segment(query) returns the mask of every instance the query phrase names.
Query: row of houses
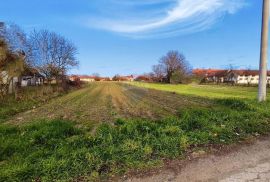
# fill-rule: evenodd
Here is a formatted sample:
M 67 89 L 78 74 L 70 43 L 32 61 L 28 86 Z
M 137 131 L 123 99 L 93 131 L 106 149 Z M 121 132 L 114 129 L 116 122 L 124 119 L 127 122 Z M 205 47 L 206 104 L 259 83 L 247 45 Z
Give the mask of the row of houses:
M 9 85 L 11 90 L 17 85 L 22 87 L 33 86 L 43 85 L 45 83 L 56 83 L 56 79 L 49 80 L 45 79 L 45 77 L 40 74 L 36 69 L 28 68 L 23 71 L 20 77 L 16 77 L 10 78 L 10 75 L 5 71 L 0 72 L 0 76 L 1 80 L 0 79 L 0 84 L 7 85 Z M 98 81 L 134 81 L 134 77 L 133 75 L 127 76 L 118 76 L 114 78 L 106 77 L 102 77 L 83 75 L 72 75 L 67 78 L 71 81 L 93 82 Z
M 78 80 L 83 82 L 87 82 L 104 81 L 134 81 L 134 77 L 133 75 L 127 76 L 123 76 L 107 77 L 92 76 L 84 75 L 71 75 L 69 78 L 69 80 L 74 81 L 78 81 Z
M 223 83 L 242 84 L 258 84 L 259 82 L 259 70 L 228 70 L 208 69 L 196 69 L 192 71 L 194 75 L 199 77 L 202 78 L 202 82 L 209 83 Z M 268 71 L 267 74 L 267 83 L 270 84 L 270 71 Z

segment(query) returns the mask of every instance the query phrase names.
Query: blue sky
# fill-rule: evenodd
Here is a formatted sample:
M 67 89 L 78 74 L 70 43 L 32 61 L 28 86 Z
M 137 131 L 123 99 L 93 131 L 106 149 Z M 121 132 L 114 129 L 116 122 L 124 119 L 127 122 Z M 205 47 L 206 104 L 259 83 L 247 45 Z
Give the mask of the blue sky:
M 260 29 L 261 17 L 261 0 L 135 0 L 31 0 L 7 0 L 1 2 L 0 11 L 0 20 L 18 24 L 27 32 L 36 29 L 47 29 L 60 33 L 75 43 L 79 50 L 78 59 L 80 63 L 78 69 L 72 70 L 72 73 L 85 74 L 99 73 L 105 76 L 112 76 L 116 74 L 138 74 L 151 71 L 152 65 L 157 63 L 160 57 L 170 50 L 178 50 L 183 53 L 194 68 L 225 68 L 230 64 L 240 68 L 250 68 L 257 69 L 259 64 Z

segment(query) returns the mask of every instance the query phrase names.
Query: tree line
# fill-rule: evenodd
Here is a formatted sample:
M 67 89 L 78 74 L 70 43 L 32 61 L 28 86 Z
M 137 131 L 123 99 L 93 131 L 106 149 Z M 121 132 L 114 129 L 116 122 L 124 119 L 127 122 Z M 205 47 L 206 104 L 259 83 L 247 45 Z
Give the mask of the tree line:
M 53 79 L 60 83 L 66 78 L 67 71 L 73 67 L 77 66 L 79 63 L 77 60 L 76 56 L 78 52 L 76 46 L 69 40 L 63 36 L 59 34 L 45 29 L 43 30 L 34 30 L 27 34 L 16 24 L 5 23 L 1 22 L 0 25 L 0 90 L 2 95 L 6 93 L 8 88 L 12 83 L 15 77 L 21 78 L 20 77 L 24 70 L 29 69 L 34 69 L 38 71 L 48 82 Z M 4 80 L 6 82 L 4 85 Z

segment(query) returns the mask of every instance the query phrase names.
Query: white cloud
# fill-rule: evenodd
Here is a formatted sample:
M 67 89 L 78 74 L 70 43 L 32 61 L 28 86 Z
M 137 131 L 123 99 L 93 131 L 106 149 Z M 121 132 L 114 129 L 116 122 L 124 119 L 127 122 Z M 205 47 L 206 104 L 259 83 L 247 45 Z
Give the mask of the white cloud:
M 167 36 L 175 34 L 200 31 L 208 28 L 222 16 L 226 14 L 234 14 L 246 4 L 246 0 L 162 0 L 147 0 L 142 1 L 140 0 L 135 1 L 127 0 L 110 0 L 115 4 L 122 9 L 126 8 L 130 11 L 135 11 L 133 12 L 117 12 L 119 16 L 116 18 L 110 17 L 97 18 L 88 20 L 88 25 L 92 27 L 98 28 L 123 34 L 133 36 L 149 36 L 163 35 Z M 160 4 L 160 3 L 169 4 L 172 6 L 157 6 L 155 13 L 154 13 L 153 9 L 141 11 L 140 8 L 146 6 Z M 141 12 L 139 13 L 136 19 L 136 12 Z M 120 7 L 122 3 L 124 7 Z M 136 7 L 132 10 L 132 6 Z M 136 9 L 139 5 L 141 6 Z

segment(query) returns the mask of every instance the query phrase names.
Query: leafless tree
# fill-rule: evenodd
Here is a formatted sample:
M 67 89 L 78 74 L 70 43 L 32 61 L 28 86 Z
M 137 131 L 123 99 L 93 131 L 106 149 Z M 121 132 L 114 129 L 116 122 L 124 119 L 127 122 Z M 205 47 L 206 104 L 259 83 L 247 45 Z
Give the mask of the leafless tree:
M 163 64 L 159 64 L 155 65 L 152 67 L 154 80 L 156 80 L 158 82 L 162 82 L 163 78 L 166 76 L 166 72 L 165 68 Z
M 118 74 L 117 74 L 111 79 L 114 81 L 120 81 L 121 80 L 121 76 Z
M 0 22 L 0 37 L 5 41 L 8 46 L 9 51 L 16 54 L 17 53 L 23 53 L 25 57 L 25 62 L 26 66 L 31 66 L 32 63 L 30 58 L 31 52 L 31 48 L 29 45 L 26 33 L 17 25 L 13 23 L 8 23 Z
M 32 56 L 35 61 L 35 65 L 42 74 L 48 79 L 56 78 L 57 79 L 61 78 L 65 75 L 68 70 L 78 65 L 78 61 L 76 59 L 77 49 L 74 44 L 62 36 L 57 34 L 53 32 L 49 32 L 48 30 L 42 30 L 40 31 L 33 31 L 30 36 L 30 42 L 32 50 Z
M 169 83 L 177 82 L 178 83 L 183 83 L 189 77 L 191 73 L 191 69 L 189 64 L 184 55 L 180 53 L 177 51 L 169 51 L 166 56 L 163 56 L 160 60 L 160 64 L 156 66 L 159 73 L 159 69 L 164 71 L 166 75 L 166 81 Z

